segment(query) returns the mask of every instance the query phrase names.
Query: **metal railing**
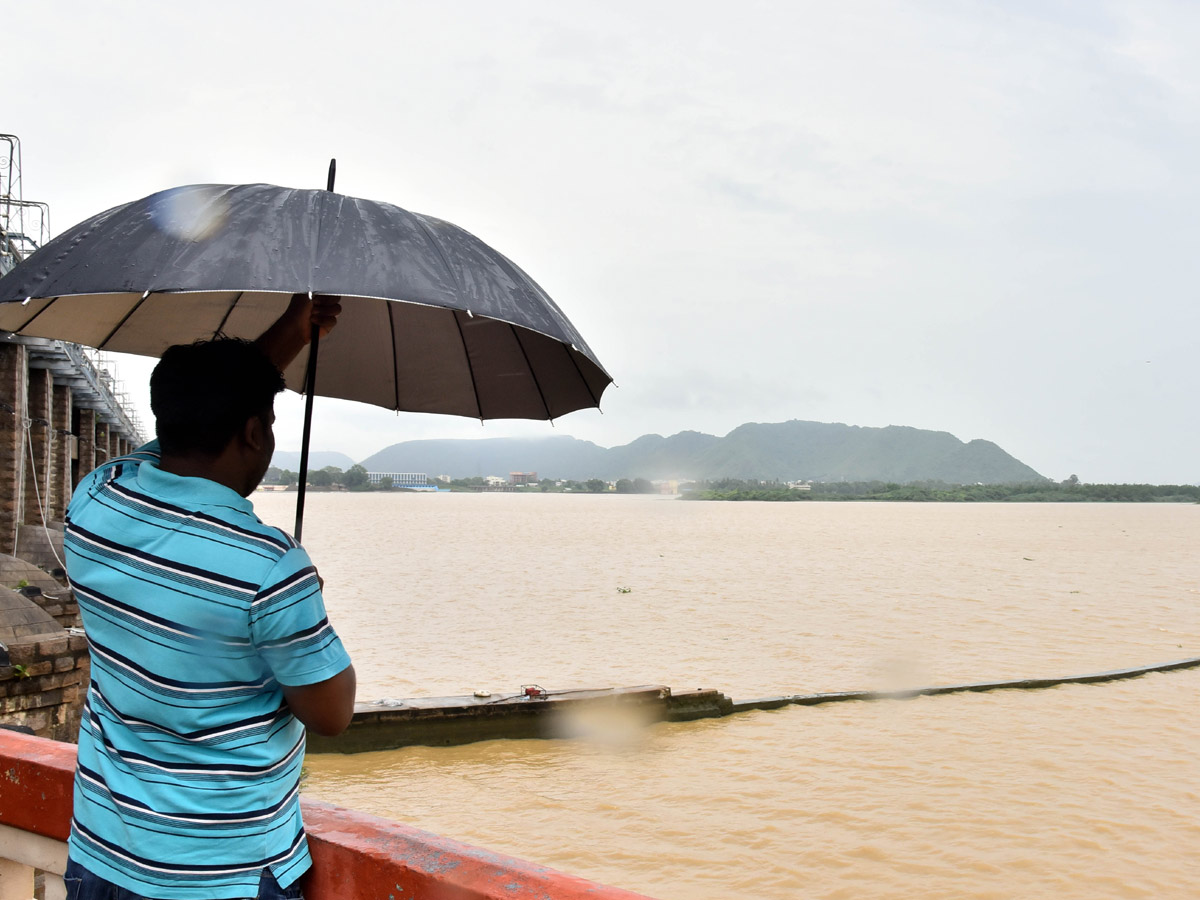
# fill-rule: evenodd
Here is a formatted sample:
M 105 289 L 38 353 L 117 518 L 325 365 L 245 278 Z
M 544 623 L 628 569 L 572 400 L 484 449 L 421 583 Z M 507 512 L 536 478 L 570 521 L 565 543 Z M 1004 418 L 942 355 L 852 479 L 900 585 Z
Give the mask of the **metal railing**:
M 39 895 L 44 900 L 65 900 L 66 892 L 62 877 L 67 861 L 67 846 L 64 842 L 5 825 L 0 825 L 0 900 L 29 900 Z M 34 892 L 39 879 L 42 883 L 41 892 Z

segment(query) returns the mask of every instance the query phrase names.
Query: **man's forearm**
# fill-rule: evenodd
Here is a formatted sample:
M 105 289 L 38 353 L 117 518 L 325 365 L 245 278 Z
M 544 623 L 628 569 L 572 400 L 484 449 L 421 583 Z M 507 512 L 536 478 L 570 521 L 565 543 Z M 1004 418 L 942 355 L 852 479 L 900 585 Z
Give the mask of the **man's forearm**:
M 287 310 L 255 341 L 281 372 L 291 364 L 311 339 L 313 324 L 317 325 L 322 336 L 327 335 L 332 329 L 341 310 L 337 297 L 317 296 L 310 300 L 306 293 L 292 295 Z
M 353 717 L 356 692 L 356 676 L 354 668 L 350 665 L 340 673 L 324 681 L 315 684 L 295 687 L 281 685 L 285 701 L 291 712 L 308 728 L 320 735 L 330 737 L 336 736 L 347 728 Z

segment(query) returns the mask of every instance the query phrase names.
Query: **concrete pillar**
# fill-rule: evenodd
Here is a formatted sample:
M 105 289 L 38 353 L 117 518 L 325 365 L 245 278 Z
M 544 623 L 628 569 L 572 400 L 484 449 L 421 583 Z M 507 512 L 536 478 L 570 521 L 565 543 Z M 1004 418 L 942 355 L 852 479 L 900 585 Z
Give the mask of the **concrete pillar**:
M 95 433 L 95 463 L 97 467 L 108 462 L 111 457 L 110 452 L 110 425 L 101 421 L 97 421 Z
M 24 523 L 31 525 L 41 525 L 51 489 L 51 454 L 53 406 L 52 373 L 47 369 L 30 369 L 28 377 L 28 417 L 30 424 L 26 447 L 25 508 Z M 32 456 L 32 466 L 28 464 Z
M 78 423 L 76 427 L 78 460 L 77 458 L 75 483 L 88 474 L 96 467 L 96 432 L 97 428 L 96 411 L 92 409 L 78 409 Z
M 73 485 L 72 476 L 72 391 L 70 386 L 54 384 L 53 389 L 52 431 L 54 440 L 51 451 L 51 490 L 48 516 L 51 521 L 64 522 L 66 509 L 70 499 Z
M 24 436 L 23 421 L 27 406 L 28 356 L 24 345 L 0 340 L 0 553 L 13 554 L 16 548 L 18 527 L 23 515 Z

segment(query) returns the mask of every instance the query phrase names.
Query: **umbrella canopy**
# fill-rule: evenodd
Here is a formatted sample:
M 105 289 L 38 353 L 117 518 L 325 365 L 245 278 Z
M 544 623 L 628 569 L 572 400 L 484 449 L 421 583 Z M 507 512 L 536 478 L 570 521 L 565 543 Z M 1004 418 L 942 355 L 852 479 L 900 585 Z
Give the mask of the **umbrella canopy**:
M 343 311 L 336 329 L 320 342 L 317 393 L 404 411 L 443 413 L 484 419 L 507 418 L 551 419 L 581 408 L 596 407 L 611 378 L 560 309 L 534 281 L 504 256 L 456 225 L 387 204 L 324 191 L 253 185 L 193 185 L 165 191 L 93 216 L 46 244 L 0 280 L 0 330 L 85 344 L 103 350 L 157 356 L 169 346 L 219 334 L 254 339 L 280 316 L 293 293 L 341 295 Z M 303 390 L 307 348 L 284 373 L 290 388 Z

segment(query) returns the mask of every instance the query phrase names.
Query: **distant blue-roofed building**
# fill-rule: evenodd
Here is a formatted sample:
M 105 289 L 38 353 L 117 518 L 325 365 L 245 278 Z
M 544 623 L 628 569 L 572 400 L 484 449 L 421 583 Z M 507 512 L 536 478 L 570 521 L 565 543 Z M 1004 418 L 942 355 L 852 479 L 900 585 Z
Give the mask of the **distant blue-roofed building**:
M 408 490 L 437 491 L 437 485 L 424 473 L 367 472 L 368 483 L 378 487 L 385 478 L 391 479 L 390 483 L 393 488 Z

